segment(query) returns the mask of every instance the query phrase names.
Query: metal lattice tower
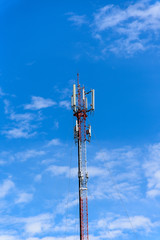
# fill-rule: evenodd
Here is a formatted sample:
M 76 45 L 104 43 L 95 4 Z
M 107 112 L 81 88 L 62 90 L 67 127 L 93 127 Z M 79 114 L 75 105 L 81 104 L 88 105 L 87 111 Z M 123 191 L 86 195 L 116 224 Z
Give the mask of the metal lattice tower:
M 72 103 L 73 115 L 77 118 L 76 122 L 76 126 L 74 128 L 74 134 L 75 142 L 78 143 L 78 167 L 79 189 L 79 207 L 80 229 L 80 240 L 89 240 L 88 225 L 88 206 L 87 189 L 88 175 L 87 168 L 86 147 L 86 141 L 90 142 L 91 134 L 91 126 L 86 127 L 86 120 L 88 116 L 87 113 L 95 110 L 95 103 L 94 98 L 95 94 L 93 89 L 88 92 L 85 92 L 85 88 L 80 86 L 79 81 L 79 74 L 77 74 L 77 90 L 76 92 L 76 87 L 75 83 L 73 86 L 73 90 Z M 91 92 L 91 103 L 89 108 L 88 109 L 88 104 L 87 95 L 90 94 Z

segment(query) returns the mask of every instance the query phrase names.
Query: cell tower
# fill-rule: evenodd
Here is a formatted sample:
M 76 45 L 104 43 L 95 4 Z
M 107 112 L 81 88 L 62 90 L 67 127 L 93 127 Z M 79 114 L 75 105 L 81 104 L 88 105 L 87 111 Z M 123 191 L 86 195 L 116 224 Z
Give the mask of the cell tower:
M 79 208 L 80 230 L 80 240 L 89 240 L 88 225 L 88 206 L 87 189 L 88 175 L 87 168 L 86 147 L 86 141 L 90 142 L 91 136 L 91 126 L 86 126 L 86 120 L 88 116 L 87 113 L 95 110 L 95 92 L 93 89 L 88 92 L 85 91 L 85 88 L 80 86 L 79 81 L 79 74 L 77 74 L 77 92 L 76 90 L 76 86 L 74 83 L 73 88 L 73 94 L 71 98 L 71 103 L 73 111 L 73 115 L 77 118 L 76 120 L 76 124 L 74 128 L 74 137 L 75 141 L 78 145 L 78 167 L 79 189 Z M 91 93 L 91 103 L 89 107 L 88 109 L 88 104 L 87 95 Z

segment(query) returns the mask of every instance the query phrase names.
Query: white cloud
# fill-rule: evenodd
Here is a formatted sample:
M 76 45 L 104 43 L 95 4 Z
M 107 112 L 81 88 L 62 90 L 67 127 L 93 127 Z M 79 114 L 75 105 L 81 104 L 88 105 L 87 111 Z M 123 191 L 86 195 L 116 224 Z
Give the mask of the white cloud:
M 147 192 L 147 196 L 153 198 L 158 197 L 156 196 L 160 196 L 160 189 L 151 189 L 153 190 L 148 190 Z
M 18 240 L 20 238 L 18 236 L 4 235 L 0 235 L 0 240 Z
M 52 140 L 48 142 L 47 146 L 58 146 L 62 145 L 62 144 L 60 140 L 55 138 L 56 139 L 52 139 Z
M 15 201 L 16 204 L 27 203 L 31 201 L 33 197 L 33 194 L 28 193 L 24 192 L 23 192 L 19 194 L 17 199 Z
M 4 101 L 4 108 L 5 114 L 8 114 L 10 110 L 10 102 L 6 99 L 4 99 L 3 103 Z
M 40 233 L 41 233 L 44 226 L 43 224 L 42 226 L 42 222 L 32 222 L 34 223 L 30 223 L 26 225 L 26 229 L 25 229 L 27 233 L 33 234 Z
M 42 178 L 42 175 L 41 174 L 37 174 L 34 179 L 36 183 L 37 182 L 40 182 Z
M 0 165 L 3 165 L 7 163 L 5 161 L 0 159 Z
M 57 130 L 59 127 L 59 121 L 55 120 L 54 122 L 54 126 Z
M 70 21 L 75 25 L 78 26 L 82 26 L 82 25 L 87 23 L 86 16 L 84 15 L 77 15 L 73 13 L 70 13 L 71 16 L 67 19 Z
M 12 139 L 13 138 L 26 138 L 26 139 L 31 137 L 35 135 L 36 133 L 37 132 L 33 132 L 31 133 L 25 129 L 21 127 L 17 128 L 19 127 L 16 127 L 9 130 L 5 130 L 1 132 L 7 136 L 7 137 Z
M 2 151 L 0 154 L 0 160 L 1 164 L 3 164 L 8 163 L 14 161 L 14 157 L 13 154 L 12 154 L 8 151 Z
M 56 159 L 54 158 L 47 158 L 43 160 L 42 159 L 41 164 L 45 164 L 48 165 L 56 161 Z
M 26 222 L 25 227 L 25 232 L 30 235 L 40 234 L 40 233 L 49 231 L 52 225 L 53 217 L 51 214 L 43 214 L 38 216 L 32 217 L 25 219 L 23 220 Z
M 45 151 L 41 150 L 37 151 L 39 150 L 29 149 L 31 150 L 22 151 L 24 152 L 19 152 L 15 154 L 16 159 L 20 160 L 21 161 L 25 161 L 31 158 L 33 158 L 45 155 Z
M 103 149 L 104 150 L 100 150 L 100 151 L 96 153 L 96 158 L 95 156 L 96 160 L 105 161 L 106 161 L 110 159 L 110 153 Z
M 22 121 L 27 122 L 33 120 L 35 117 L 35 115 L 30 113 L 18 114 L 17 114 L 13 112 L 10 114 L 10 119 L 13 120 L 18 121 Z
M 33 61 L 28 62 L 27 61 L 26 66 L 31 66 L 35 64 L 36 62 L 34 59 Z
M 56 101 L 55 103 L 52 99 L 46 99 L 42 97 L 34 96 L 32 96 L 32 99 L 31 104 L 27 104 L 23 107 L 26 109 L 35 110 L 39 110 L 41 109 L 50 107 L 56 105 Z
M 0 88 L 0 97 L 2 97 L 6 95 L 3 91 L 1 87 Z
M 71 108 L 71 104 L 68 100 L 64 100 L 59 102 L 59 106 L 67 109 L 68 110 L 72 109 Z
M 156 143 L 158 144 L 151 145 L 149 146 L 147 154 L 148 154 L 147 158 L 143 166 L 144 168 L 148 183 L 147 188 L 148 186 L 147 192 L 147 196 L 153 198 L 159 196 L 160 196 L 160 163 L 159 165 L 160 157 L 160 143 Z
M 5 196 L 9 194 L 9 193 L 14 187 L 15 186 L 13 181 L 12 181 L 8 179 L 4 181 L 0 186 L 0 198 L 4 198 Z
M 48 167 L 47 170 L 47 171 L 51 172 L 53 176 L 64 176 L 68 178 L 74 178 L 78 176 L 78 170 L 75 166 L 75 168 L 70 168 L 67 166 L 62 166 L 52 165 Z
M 75 225 L 79 225 L 79 218 L 78 220 L 75 216 L 74 218 L 72 217 L 66 217 L 68 218 L 63 218 L 61 222 L 58 224 L 56 224 L 53 230 L 55 232 L 60 233 L 65 232 L 63 233 L 68 232 L 74 232 L 75 228 Z
M 59 97 L 62 99 L 69 98 L 72 94 L 72 86 L 73 82 L 69 81 L 69 86 L 65 88 L 59 88 L 56 86 L 54 86 L 55 91 L 57 92 Z
M 53 176 L 57 176 L 64 175 L 68 176 L 69 168 L 70 167 L 64 166 L 60 166 L 52 165 L 46 170 L 51 172 Z
M 105 168 L 92 166 L 89 166 L 88 169 L 89 177 L 93 178 L 94 177 L 99 177 L 106 176 L 107 173 Z

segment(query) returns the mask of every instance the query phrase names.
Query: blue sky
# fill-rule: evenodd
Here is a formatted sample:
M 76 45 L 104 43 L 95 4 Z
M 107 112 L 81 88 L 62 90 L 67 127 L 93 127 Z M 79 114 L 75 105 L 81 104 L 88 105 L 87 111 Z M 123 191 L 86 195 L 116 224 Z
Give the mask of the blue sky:
M 0 240 L 79 240 L 78 205 L 77 152 L 73 139 L 73 127 L 75 122 L 70 107 L 70 99 L 72 92 L 72 85 L 76 80 L 76 73 L 80 72 L 80 82 L 89 89 L 94 88 L 96 92 L 96 112 L 88 118 L 92 125 L 92 142 L 87 146 L 89 181 L 88 185 L 89 211 L 89 226 L 90 240 L 100 240 L 109 239 L 122 240 L 142 239 L 147 240 L 159 240 L 160 230 L 160 166 L 159 162 L 160 154 L 160 57 L 160 1 L 145 0 L 135 1 L 84 1 L 18 0 L 0 0 L 1 35 L 0 42 L 0 110 L 1 114 L 0 133 Z

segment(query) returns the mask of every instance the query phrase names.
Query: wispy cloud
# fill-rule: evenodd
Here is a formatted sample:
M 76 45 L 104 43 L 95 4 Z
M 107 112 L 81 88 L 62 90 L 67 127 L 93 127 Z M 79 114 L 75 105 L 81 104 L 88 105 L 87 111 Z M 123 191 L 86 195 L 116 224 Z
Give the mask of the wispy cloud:
M 21 121 L 25 122 L 25 123 L 30 121 L 34 119 L 35 115 L 30 113 L 18 114 L 17 114 L 13 112 L 10 114 L 10 119 L 13 120 L 17 121 Z
M 48 231 L 48 229 L 49 231 L 52 225 L 51 221 L 53 220 L 53 216 L 50 214 L 43 214 L 38 216 L 32 217 L 25 219 L 26 224 L 25 225 L 25 232 L 28 234 L 33 235 Z
M 8 151 L 1 151 L 0 156 L 0 160 L 1 164 L 6 164 L 11 162 L 14 161 L 14 157 L 13 154 L 12 154 Z
M 4 235 L 1 234 L 0 236 L 0 240 L 19 240 L 19 237 L 17 236 L 11 235 L 5 234 L 7 235 L 2 234 Z
M 47 170 L 47 171 L 51 172 L 53 176 L 57 176 L 64 175 L 65 176 L 66 175 L 67 177 L 70 171 L 69 167 L 65 166 L 62 166 L 52 165 L 48 167 Z
M 71 109 L 71 105 L 70 101 L 66 100 L 61 101 L 59 102 L 59 106 L 67 109 L 68 110 L 69 110 Z
M 55 138 L 55 139 L 50 140 L 47 144 L 46 146 L 61 146 L 62 144 L 60 140 L 60 139 Z
M 0 198 L 4 198 L 8 193 L 9 195 L 9 192 L 13 189 L 15 185 L 14 186 L 14 182 L 9 179 L 5 180 L 0 186 Z
M 59 204 L 58 202 L 58 206 L 57 204 L 55 211 L 55 214 L 61 214 L 63 215 L 68 209 L 73 208 L 73 207 L 78 205 L 78 197 L 77 195 L 72 193 L 73 194 L 68 194 L 64 199 L 63 198 Z
M 55 120 L 54 122 L 54 126 L 57 130 L 59 127 L 59 121 Z
M 75 226 L 76 225 L 78 225 L 79 221 L 79 219 L 75 218 L 68 217 L 67 219 L 65 218 L 63 218 L 61 222 L 54 227 L 54 232 L 59 232 L 57 233 L 61 232 L 65 233 L 65 232 L 69 233 L 67 232 L 74 232 Z M 67 223 L 67 227 L 66 225 Z
M 78 26 L 82 26 L 82 25 L 87 23 L 87 20 L 85 15 L 77 15 L 73 13 L 69 13 L 67 14 L 71 16 L 67 19 L 70 21 L 75 25 Z
M 148 157 L 147 157 L 145 162 L 143 166 L 144 168 L 148 183 L 147 188 L 148 186 L 147 192 L 147 196 L 153 198 L 159 196 L 160 196 L 160 166 L 159 162 L 160 156 L 160 143 L 156 143 L 158 144 L 151 145 L 149 146 L 148 153 Z
M 29 159 L 45 155 L 45 151 L 41 150 L 38 150 L 40 151 L 33 149 L 29 149 L 31 150 L 22 151 L 24 152 L 19 152 L 15 154 L 15 158 L 21 161 L 25 161 Z
M 27 203 L 31 201 L 33 197 L 33 194 L 24 192 L 20 193 L 19 193 L 18 197 L 15 201 L 16 205 L 17 204 Z
M 35 110 L 39 110 L 41 109 L 50 107 L 56 105 L 56 101 L 55 103 L 54 101 L 50 99 L 46 99 L 42 97 L 34 96 L 32 96 L 32 99 L 30 104 L 27 104 L 23 107 L 26 109 Z
M 22 138 L 26 138 L 26 139 L 31 137 L 35 135 L 37 133 L 35 132 L 31 133 L 27 130 L 29 129 L 25 129 L 21 127 L 15 127 L 17 128 L 13 128 L 9 130 L 4 130 L 2 133 L 6 135 L 7 137 L 11 139 Z
M 4 108 L 5 114 L 8 114 L 10 111 L 10 102 L 6 99 L 4 99 Z
M 31 66 L 35 64 L 36 62 L 34 59 L 33 61 L 28 62 L 27 61 L 26 66 Z
M 0 88 L 0 97 L 2 97 L 6 95 L 3 91 L 1 87 Z
M 70 99 L 70 97 L 72 94 L 72 87 L 75 82 L 75 80 L 73 79 L 71 79 L 67 82 L 66 87 L 61 88 L 60 86 L 56 85 L 54 87 L 55 92 L 58 93 L 58 97 L 61 99 Z
M 42 178 L 42 174 L 37 174 L 34 179 L 35 182 L 40 182 Z

